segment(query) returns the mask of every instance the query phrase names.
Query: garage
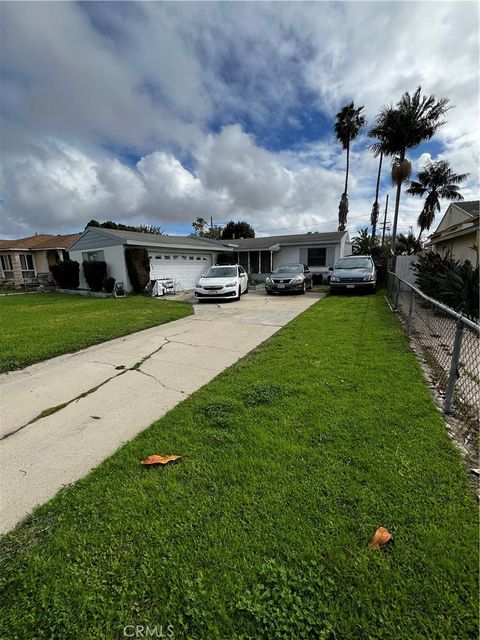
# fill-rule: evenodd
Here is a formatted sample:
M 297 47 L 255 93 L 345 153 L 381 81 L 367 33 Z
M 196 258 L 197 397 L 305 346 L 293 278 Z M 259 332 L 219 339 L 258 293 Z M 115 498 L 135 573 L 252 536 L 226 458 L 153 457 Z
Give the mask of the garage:
M 212 256 L 207 254 L 189 253 L 178 253 L 158 251 L 153 252 L 149 251 L 150 267 L 150 279 L 171 278 L 175 281 L 176 289 L 190 290 L 195 288 L 195 285 L 199 278 L 212 264 Z

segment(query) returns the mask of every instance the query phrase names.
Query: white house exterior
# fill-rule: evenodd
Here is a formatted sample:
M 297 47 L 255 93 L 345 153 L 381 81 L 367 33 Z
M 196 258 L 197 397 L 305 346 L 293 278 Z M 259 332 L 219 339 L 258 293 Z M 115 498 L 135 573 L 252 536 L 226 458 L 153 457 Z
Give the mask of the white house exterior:
M 273 236 L 260 238 L 233 240 L 229 241 L 233 244 L 238 261 L 254 279 L 264 280 L 269 273 L 282 264 L 297 263 L 307 264 L 313 273 L 326 282 L 330 267 L 333 267 L 340 258 L 351 254 L 351 246 L 347 231 L 343 232 L 328 232 L 324 233 L 316 232 L 294 235 Z
M 232 252 L 232 248 L 225 245 L 221 242 L 191 236 L 185 237 L 171 236 L 107 229 L 99 227 L 88 227 L 69 248 L 70 258 L 82 265 L 83 261 L 100 260 L 107 262 L 107 275 L 124 284 L 128 292 L 132 289 L 128 275 L 125 257 L 125 247 L 130 246 L 144 247 L 148 251 L 150 262 L 150 279 L 168 277 L 174 280 L 179 291 L 193 289 L 198 279 L 216 261 L 218 252 Z M 80 272 L 80 288 L 88 288 L 81 267 Z
M 308 264 L 312 271 L 326 280 L 329 267 L 333 267 L 340 257 L 350 254 L 350 245 L 347 232 L 315 233 L 247 239 L 219 241 L 193 236 L 169 236 L 108 229 L 100 227 L 89 227 L 68 247 L 70 258 L 82 265 L 83 261 L 100 260 L 107 262 L 107 275 L 124 284 L 128 292 L 132 289 L 125 260 L 125 247 L 130 246 L 144 247 L 148 252 L 150 263 L 150 279 L 170 277 L 174 280 L 178 290 L 193 290 L 200 276 L 213 264 L 217 262 L 218 254 L 232 254 L 228 261 L 240 263 L 252 278 L 263 280 L 274 269 L 281 264 L 294 263 Z M 80 288 L 88 288 L 82 267 L 80 273 Z
M 452 203 L 447 209 L 437 228 L 430 237 L 426 248 L 441 254 L 451 254 L 457 260 L 463 261 L 468 260 L 474 265 L 478 264 L 479 253 L 479 201 L 460 202 Z

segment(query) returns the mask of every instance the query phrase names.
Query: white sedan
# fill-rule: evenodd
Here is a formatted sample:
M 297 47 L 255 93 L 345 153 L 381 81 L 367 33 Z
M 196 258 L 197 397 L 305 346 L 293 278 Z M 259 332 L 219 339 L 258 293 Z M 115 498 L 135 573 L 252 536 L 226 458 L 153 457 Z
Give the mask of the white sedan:
M 217 265 L 209 268 L 207 272 L 200 278 L 195 288 L 195 295 L 199 300 L 204 299 L 228 298 L 239 300 L 242 294 L 248 292 L 248 277 L 246 271 L 239 265 L 233 265 L 223 266 Z

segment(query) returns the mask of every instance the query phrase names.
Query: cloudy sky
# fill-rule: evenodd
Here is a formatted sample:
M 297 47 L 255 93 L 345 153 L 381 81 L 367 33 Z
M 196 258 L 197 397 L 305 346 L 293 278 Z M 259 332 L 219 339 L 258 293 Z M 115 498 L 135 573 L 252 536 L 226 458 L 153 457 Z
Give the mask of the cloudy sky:
M 345 158 L 331 131 L 336 113 L 348 100 L 364 106 L 370 124 L 381 105 L 395 103 L 406 90 L 413 92 L 419 83 L 425 93 L 449 98 L 455 107 L 433 141 L 409 152 L 416 170 L 428 159 L 448 158 L 454 171 L 471 173 L 463 192 L 466 199 L 478 199 L 479 52 L 478 48 L 479 12 L 477 2 L 195 2 L 101 2 L 1 2 L 1 205 L 0 238 L 19 237 L 37 232 L 64 233 L 83 229 L 89 219 L 158 224 L 170 234 L 190 233 L 195 216 L 212 217 L 217 224 L 233 219 L 247 219 L 260 234 L 335 230 L 340 193 L 343 187 Z M 349 230 L 351 234 L 367 224 L 374 196 L 377 162 L 368 152 L 367 130 L 354 143 L 351 162 Z M 401 203 L 399 230 L 407 230 L 421 210 L 421 201 L 405 196 Z M 380 200 L 394 197 L 386 162 Z

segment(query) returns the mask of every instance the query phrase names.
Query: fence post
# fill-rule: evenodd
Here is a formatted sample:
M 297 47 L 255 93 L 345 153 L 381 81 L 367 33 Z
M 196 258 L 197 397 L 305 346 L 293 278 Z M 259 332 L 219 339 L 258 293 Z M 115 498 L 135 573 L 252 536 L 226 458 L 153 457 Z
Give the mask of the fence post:
M 457 371 L 459 362 L 464 329 L 464 324 L 460 318 L 457 323 L 451 362 L 445 400 L 444 411 L 447 414 L 451 413 L 457 376 Z
M 409 311 L 407 329 L 407 334 L 410 338 L 412 331 L 413 314 L 414 308 L 414 292 L 413 288 L 411 289 L 410 290 L 410 300 Z
M 398 310 L 399 294 L 400 294 L 401 280 L 397 278 L 398 280 L 398 288 L 397 288 L 395 304 L 394 310 L 396 311 Z

